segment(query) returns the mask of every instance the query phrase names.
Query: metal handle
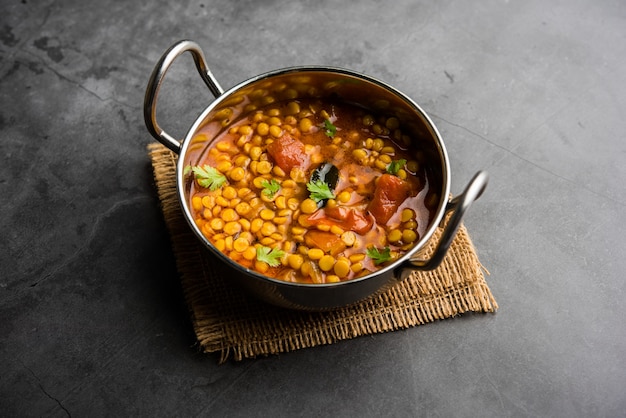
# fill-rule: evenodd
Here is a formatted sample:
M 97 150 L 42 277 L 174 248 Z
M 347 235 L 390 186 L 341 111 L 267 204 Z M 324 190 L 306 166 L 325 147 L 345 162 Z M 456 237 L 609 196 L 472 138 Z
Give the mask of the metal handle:
M 149 80 L 144 99 L 144 118 L 147 129 L 152 135 L 157 140 L 174 152 L 180 153 L 181 147 L 181 141 L 177 140 L 159 127 L 156 118 L 156 105 L 159 91 L 165 75 L 167 71 L 173 63 L 175 59 L 183 53 L 189 51 L 192 55 L 197 69 L 202 79 L 216 98 L 224 93 L 224 91 L 215 78 L 208 67 L 204 54 L 199 45 L 192 41 L 186 40 L 182 40 L 173 45 L 165 52 L 156 65 Z
M 462 193 L 451 200 L 446 208 L 446 212 L 453 210 L 454 212 L 450 218 L 440 238 L 439 244 L 430 259 L 425 260 L 421 259 L 410 259 L 403 264 L 400 268 L 406 272 L 406 270 L 430 270 L 434 269 L 440 265 L 453 241 L 460 226 L 463 216 L 472 203 L 481 196 L 487 185 L 488 181 L 488 177 L 487 173 L 479 170 L 468 184 L 466 188 Z M 400 277 L 406 277 L 401 274 Z

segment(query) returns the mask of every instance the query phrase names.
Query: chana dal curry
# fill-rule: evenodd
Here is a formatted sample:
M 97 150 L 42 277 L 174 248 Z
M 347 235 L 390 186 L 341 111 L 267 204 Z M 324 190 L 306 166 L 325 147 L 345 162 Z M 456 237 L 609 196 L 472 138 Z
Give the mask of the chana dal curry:
M 367 275 L 392 262 L 412 248 L 425 232 L 440 200 L 437 187 L 431 186 L 436 176 L 424 153 L 393 114 L 378 113 L 338 100 L 307 98 L 298 98 L 296 93 L 278 101 L 270 96 L 259 94 L 259 100 L 246 106 L 240 115 L 235 116 L 227 109 L 216 116 L 224 126 L 214 140 L 209 128 L 199 130 L 191 140 L 200 144 L 211 143 L 199 152 L 195 164 L 185 167 L 185 177 L 192 183 L 189 203 L 194 220 L 203 235 L 228 257 L 246 267 L 267 276 L 290 282 L 309 283 L 333 283 Z

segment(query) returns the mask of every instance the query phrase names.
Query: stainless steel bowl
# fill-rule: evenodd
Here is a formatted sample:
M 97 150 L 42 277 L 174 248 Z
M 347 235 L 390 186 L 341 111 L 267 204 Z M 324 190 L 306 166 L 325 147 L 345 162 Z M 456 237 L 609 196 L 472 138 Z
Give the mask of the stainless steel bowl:
M 355 303 L 371 296 L 399 280 L 404 280 L 413 270 L 432 270 L 440 264 L 453 240 L 467 208 L 481 195 L 487 184 L 487 173 L 479 171 L 460 195 L 450 199 L 450 170 L 447 152 L 439 132 L 429 117 L 413 100 L 394 88 L 374 78 L 345 69 L 313 66 L 284 68 L 256 76 L 224 91 L 209 69 L 203 52 L 197 44 L 184 39 L 170 47 L 159 60 L 149 80 L 144 101 L 144 117 L 148 131 L 161 143 L 178 154 L 177 173 L 177 189 L 182 211 L 196 236 L 232 273 L 230 278 L 245 289 L 263 300 L 282 307 L 309 310 L 326 310 Z M 366 276 L 344 282 L 324 284 L 306 284 L 287 282 L 262 275 L 235 262 L 216 248 L 201 232 L 193 219 L 190 207 L 190 181 L 184 177 L 184 166 L 194 165 L 204 150 L 221 131 L 228 128 L 228 124 L 242 116 L 246 105 L 265 92 L 279 93 L 289 86 L 297 86 L 300 94 L 310 97 L 347 101 L 372 110 L 387 110 L 399 118 L 403 126 L 408 127 L 412 140 L 419 141 L 419 148 L 426 153 L 430 164 L 435 166 L 440 175 L 436 185 L 440 199 L 434 216 L 426 231 L 411 250 L 393 263 Z M 216 98 L 194 122 L 183 140 L 177 140 L 160 128 L 155 117 L 158 94 L 165 75 L 175 59 L 185 52 L 190 52 L 202 79 Z M 432 256 L 427 259 L 418 258 L 417 254 L 427 243 L 448 212 L 452 212 Z M 215 133 L 202 142 L 192 141 L 196 132 L 200 129 Z

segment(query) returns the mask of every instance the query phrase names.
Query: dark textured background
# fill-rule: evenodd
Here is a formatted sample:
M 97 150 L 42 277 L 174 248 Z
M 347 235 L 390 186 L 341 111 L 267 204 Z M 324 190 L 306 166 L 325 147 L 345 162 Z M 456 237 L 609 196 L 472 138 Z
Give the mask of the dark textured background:
M 626 4 L 622 1 L 326 1 L 55 1 L 0 1 L 0 416 L 508 416 L 617 417 L 626 415 L 625 244 L 626 196 Z M 488 169 L 492 179 L 486 193 L 465 219 L 481 260 L 491 273 L 487 280 L 501 308 L 496 315 L 468 315 L 406 330 L 255 360 L 217 366 L 217 357 L 198 353 L 180 287 L 145 148 L 152 141 L 143 124 L 143 92 L 155 62 L 172 43 L 185 37 L 202 45 L 214 74 L 225 89 L 264 71 L 306 63 L 346 67 L 381 79 L 408 94 L 430 114 L 443 135 L 451 159 L 453 192 L 458 193 L 477 169 Z M 168 76 L 160 98 L 159 121 L 166 130 L 180 138 L 212 98 L 187 57 L 178 61 Z

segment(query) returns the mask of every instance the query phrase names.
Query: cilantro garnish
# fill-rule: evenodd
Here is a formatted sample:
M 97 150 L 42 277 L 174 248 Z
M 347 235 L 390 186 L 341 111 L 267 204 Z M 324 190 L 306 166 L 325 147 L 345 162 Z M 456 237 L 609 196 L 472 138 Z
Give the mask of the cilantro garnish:
M 191 167 L 191 171 L 192 170 L 199 185 L 205 188 L 210 188 L 210 190 L 216 190 L 221 187 L 226 183 L 226 177 L 213 167 L 209 165 L 204 165 L 203 167 L 197 166 Z
M 264 180 L 260 182 L 263 187 L 262 193 L 271 199 L 280 189 L 280 184 L 274 179 L 269 180 L 271 181 Z
M 389 163 L 386 169 L 388 173 L 395 175 L 396 175 L 401 168 L 403 168 L 406 163 L 406 159 L 398 159 L 400 160 L 396 160 Z
M 328 119 L 324 119 L 324 132 L 328 137 L 332 138 L 335 136 L 337 129 L 335 125 Z
M 391 260 L 391 255 L 389 246 L 387 246 L 381 250 L 377 248 L 372 246 L 372 247 L 367 248 L 367 256 L 373 260 L 376 265 L 383 263 L 387 261 Z
M 257 247 L 256 256 L 257 260 L 263 262 L 267 263 L 270 267 L 277 267 L 280 263 L 280 259 L 284 256 L 284 251 L 263 246 Z
M 307 183 L 307 188 L 310 193 L 309 197 L 317 203 L 323 200 L 334 199 L 335 197 L 334 193 L 330 189 L 328 184 L 321 180 L 313 181 Z

